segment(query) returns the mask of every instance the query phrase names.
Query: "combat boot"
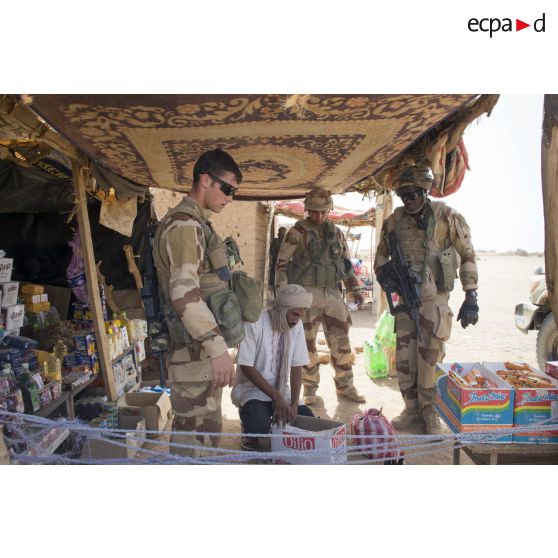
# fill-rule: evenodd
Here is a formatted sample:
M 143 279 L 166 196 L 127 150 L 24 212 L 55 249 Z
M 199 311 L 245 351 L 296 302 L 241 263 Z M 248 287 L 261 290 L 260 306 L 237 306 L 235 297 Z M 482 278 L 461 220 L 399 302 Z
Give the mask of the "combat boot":
M 355 387 L 350 387 L 344 390 L 336 390 L 337 396 L 346 398 L 352 401 L 359 403 L 366 403 L 366 398 L 362 395 L 358 393 Z
M 404 430 L 408 428 L 412 425 L 421 421 L 421 417 L 418 413 L 416 409 L 409 408 L 405 408 L 399 415 L 391 420 L 391 423 L 395 429 L 400 430 Z
M 316 403 L 316 398 L 315 391 L 312 391 L 305 388 L 303 394 L 303 400 L 305 405 L 311 405 Z
M 428 410 L 423 411 L 422 415 L 424 419 L 426 430 L 426 434 L 431 435 L 439 435 L 443 434 L 443 430 L 437 413 L 433 410 L 428 409 Z

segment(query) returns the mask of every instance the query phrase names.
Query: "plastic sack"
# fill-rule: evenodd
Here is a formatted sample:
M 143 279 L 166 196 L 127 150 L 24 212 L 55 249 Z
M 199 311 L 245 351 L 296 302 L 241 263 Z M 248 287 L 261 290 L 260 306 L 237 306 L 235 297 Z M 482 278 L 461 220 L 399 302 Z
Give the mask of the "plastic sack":
M 395 372 L 395 363 L 396 335 L 394 331 L 395 323 L 394 317 L 387 311 L 384 311 L 378 321 L 374 338 L 372 342 L 366 341 L 364 350 L 365 368 L 368 375 L 371 379 L 377 379 L 384 378 Z
M 351 421 L 351 433 L 356 436 L 353 443 L 358 446 L 368 446 L 359 450 L 369 459 L 380 460 L 384 460 L 384 464 L 404 464 L 403 454 L 394 436 L 394 429 L 391 423 L 382 413 L 382 409 L 371 408 L 364 412 L 360 413 L 354 415 Z
M 89 300 L 87 290 L 85 271 L 83 259 L 81 252 L 81 245 L 79 229 L 76 229 L 73 238 L 68 244 L 72 249 L 72 256 L 66 272 L 68 283 L 73 293 L 79 301 L 85 304 L 89 304 Z

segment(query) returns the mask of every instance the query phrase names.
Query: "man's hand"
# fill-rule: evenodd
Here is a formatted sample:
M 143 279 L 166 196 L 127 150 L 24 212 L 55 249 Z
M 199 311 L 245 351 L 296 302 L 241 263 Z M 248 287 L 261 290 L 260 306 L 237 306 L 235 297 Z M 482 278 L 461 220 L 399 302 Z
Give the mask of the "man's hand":
M 359 308 L 360 309 L 364 304 L 364 297 L 361 292 L 353 295 L 354 302 Z
M 234 363 L 227 351 L 220 356 L 212 359 L 211 358 L 211 363 L 213 371 L 213 386 L 218 387 L 223 387 L 227 385 L 232 386 L 235 376 Z
M 461 321 L 462 328 L 465 328 L 469 325 L 474 325 L 478 322 L 478 318 L 479 308 L 477 302 L 477 295 L 476 290 L 470 290 L 466 292 L 466 296 L 464 301 L 460 309 L 457 317 L 457 321 Z
M 276 423 L 281 426 L 291 421 L 291 407 L 287 402 L 282 395 L 277 392 L 276 396 L 273 399 L 273 414 L 272 423 Z
M 295 426 L 297 421 L 298 411 L 298 402 L 296 402 L 291 404 L 290 413 L 290 417 L 289 424 Z

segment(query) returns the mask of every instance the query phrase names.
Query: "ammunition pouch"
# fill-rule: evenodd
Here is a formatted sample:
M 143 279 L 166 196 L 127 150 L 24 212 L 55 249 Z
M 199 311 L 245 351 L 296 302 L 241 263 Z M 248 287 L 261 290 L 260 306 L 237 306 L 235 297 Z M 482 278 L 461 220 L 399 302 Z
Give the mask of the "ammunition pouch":
M 234 292 L 228 289 L 225 289 L 211 294 L 205 301 L 208 307 L 214 316 L 216 321 L 228 347 L 233 347 L 239 344 L 244 338 L 244 329 L 242 321 L 240 302 Z
M 239 344 L 244 338 L 244 329 L 242 321 L 241 308 L 239 301 L 234 292 L 228 289 L 222 289 L 211 294 L 204 300 L 213 315 L 221 333 L 228 347 L 233 347 Z M 165 310 L 165 319 L 170 337 L 175 344 L 180 345 L 191 344 L 194 340 L 184 327 L 181 320 L 173 309 L 166 305 Z
M 174 310 L 165 305 L 165 320 L 169 335 L 174 344 L 181 345 L 193 343 L 193 338 L 188 333 L 184 327 L 180 319 Z
M 438 290 L 442 292 L 448 292 L 453 290 L 455 282 L 455 278 L 457 277 L 456 270 L 456 266 L 454 248 L 450 247 L 439 254 L 438 259 L 441 270 L 437 283 Z
M 242 320 L 252 323 L 258 320 L 263 309 L 263 285 L 261 281 L 250 277 L 244 272 L 240 271 L 234 271 L 232 279 L 232 287 L 239 304 Z

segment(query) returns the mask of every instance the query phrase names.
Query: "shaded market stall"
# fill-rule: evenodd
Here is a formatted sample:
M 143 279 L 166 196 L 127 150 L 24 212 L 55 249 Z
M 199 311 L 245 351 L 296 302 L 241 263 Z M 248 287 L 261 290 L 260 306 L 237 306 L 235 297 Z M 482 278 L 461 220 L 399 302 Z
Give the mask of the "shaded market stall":
M 24 96 L 4 95 L 0 97 L 0 157 L 11 164 L 27 167 L 43 165 L 43 170 L 62 160 L 71 171 L 75 208 L 80 226 L 87 283 L 101 359 L 110 397 L 114 398 L 105 332 L 97 286 L 96 263 L 87 204 L 88 196 L 113 193 L 122 211 L 132 198 L 144 198 L 150 188 L 160 188 L 182 192 L 188 191 L 193 164 L 202 151 L 217 146 L 227 150 L 240 164 L 245 178 L 237 197 L 241 200 L 260 201 L 302 198 L 310 188 L 320 185 L 336 193 L 373 190 L 380 196 L 390 189 L 393 170 L 407 161 L 428 161 L 435 171 L 437 193 L 444 196 L 460 185 L 466 165 L 466 155 L 461 139 L 466 126 L 483 113 L 489 113 L 498 98 L 492 95 L 457 94 L 452 95 L 46 95 Z M 383 216 L 375 211 L 376 224 L 388 215 L 384 208 Z M 380 197 L 377 208 L 384 207 Z

